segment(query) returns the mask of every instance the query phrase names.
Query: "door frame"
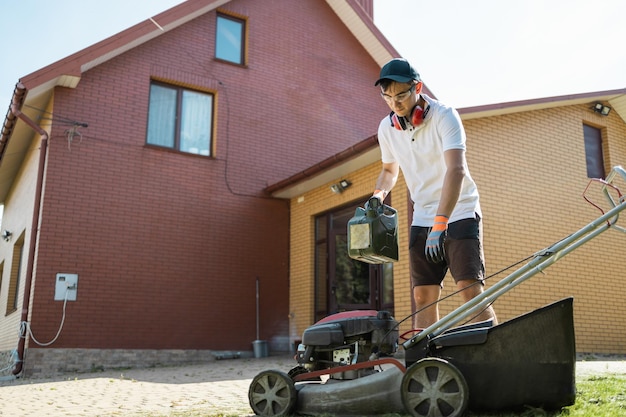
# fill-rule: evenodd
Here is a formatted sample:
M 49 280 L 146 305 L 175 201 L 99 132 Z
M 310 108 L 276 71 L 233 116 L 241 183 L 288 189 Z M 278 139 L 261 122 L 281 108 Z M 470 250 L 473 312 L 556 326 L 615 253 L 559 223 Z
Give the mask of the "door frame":
M 325 223 L 324 235 L 321 239 L 315 234 L 315 261 L 316 269 L 313 279 L 316 290 L 314 295 L 315 317 L 315 322 L 330 314 L 348 310 L 363 309 L 385 310 L 393 312 L 394 308 L 393 267 L 392 263 L 386 269 L 389 276 L 385 277 L 384 265 L 370 264 L 354 260 L 351 262 L 358 262 L 368 267 L 370 284 L 370 301 L 367 305 L 361 304 L 353 304 L 339 305 L 335 297 L 334 288 L 334 270 L 336 260 L 335 256 L 336 236 L 344 231 L 347 239 L 347 226 L 349 219 L 353 217 L 356 208 L 363 205 L 363 200 L 357 200 L 332 209 L 316 216 L 316 229 L 323 226 L 317 223 L 323 219 Z M 386 304 L 383 295 L 385 279 L 388 279 L 391 287 Z M 333 226 L 334 216 L 346 218 L 345 223 Z M 390 205 L 390 195 L 384 202 Z M 326 280 L 325 285 L 317 280 Z

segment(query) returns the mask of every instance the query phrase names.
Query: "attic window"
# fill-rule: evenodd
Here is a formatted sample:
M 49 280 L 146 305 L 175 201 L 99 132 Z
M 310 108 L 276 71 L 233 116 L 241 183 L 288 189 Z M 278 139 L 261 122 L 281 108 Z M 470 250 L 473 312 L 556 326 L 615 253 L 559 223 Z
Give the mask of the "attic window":
M 245 50 L 245 20 L 222 14 L 218 14 L 216 26 L 216 41 L 215 54 L 216 58 L 222 60 L 242 65 L 244 64 Z

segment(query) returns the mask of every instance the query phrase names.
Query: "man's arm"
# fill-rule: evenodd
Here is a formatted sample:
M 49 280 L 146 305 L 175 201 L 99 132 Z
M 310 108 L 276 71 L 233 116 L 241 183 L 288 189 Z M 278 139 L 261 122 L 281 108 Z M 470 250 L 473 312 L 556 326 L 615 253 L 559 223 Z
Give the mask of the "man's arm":
M 382 163 L 382 169 L 376 182 L 376 188 L 373 196 L 379 197 L 383 201 L 388 194 L 395 185 L 399 174 L 399 166 L 397 162 L 392 163 Z
M 452 149 L 444 152 L 444 157 L 446 165 L 446 172 L 443 184 L 441 197 L 437 212 L 438 215 L 443 215 L 449 218 L 458 201 L 460 194 L 465 173 L 465 151 L 461 149 Z
M 433 225 L 429 232 L 425 247 L 425 253 L 426 259 L 430 262 L 437 263 L 445 260 L 445 250 L 444 243 L 446 236 L 447 227 L 449 218 L 459 198 L 465 173 L 464 154 L 464 150 L 458 149 L 444 151 L 444 157 L 446 165 L 446 171 L 443 184 L 441 197 Z

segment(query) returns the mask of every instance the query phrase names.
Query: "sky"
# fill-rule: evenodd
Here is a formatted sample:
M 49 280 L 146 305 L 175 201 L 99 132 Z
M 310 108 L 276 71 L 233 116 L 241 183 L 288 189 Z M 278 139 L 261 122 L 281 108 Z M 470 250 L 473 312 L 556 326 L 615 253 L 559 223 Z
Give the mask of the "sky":
M 506 102 L 626 88 L 626 0 L 374 0 L 374 22 L 402 57 L 407 58 L 421 75 L 422 79 L 439 100 L 458 108 Z M 18 1 L 0 0 L 0 37 L 3 47 L 0 64 L 0 115 L 3 119 L 16 83 L 22 77 L 181 3 L 181 0 L 22 0 Z

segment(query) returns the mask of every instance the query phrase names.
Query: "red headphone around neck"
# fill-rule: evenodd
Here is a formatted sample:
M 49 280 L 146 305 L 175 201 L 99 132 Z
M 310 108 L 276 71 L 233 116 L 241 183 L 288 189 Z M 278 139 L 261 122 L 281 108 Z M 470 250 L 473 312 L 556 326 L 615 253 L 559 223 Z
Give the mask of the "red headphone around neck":
M 402 131 L 408 129 L 407 121 L 414 127 L 418 126 L 422 123 L 428 112 L 430 106 L 427 106 L 425 111 L 418 103 L 411 111 L 409 115 L 404 117 L 396 115 L 393 111 L 389 115 L 392 126 L 398 130 Z M 422 82 L 418 82 L 415 86 L 416 93 L 419 95 L 421 93 L 423 85 Z M 419 96 L 418 98 L 418 102 L 419 104 Z
M 412 110 L 410 114 L 406 117 L 399 116 L 394 112 L 392 111 L 389 116 L 390 117 L 391 125 L 398 130 L 403 131 L 407 129 L 407 120 L 414 127 L 418 126 L 422 123 L 425 116 L 424 111 L 420 105 L 416 103 L 416 105 Z

